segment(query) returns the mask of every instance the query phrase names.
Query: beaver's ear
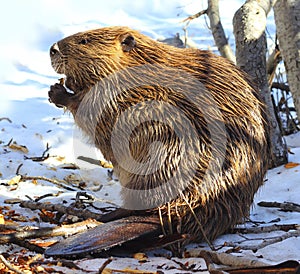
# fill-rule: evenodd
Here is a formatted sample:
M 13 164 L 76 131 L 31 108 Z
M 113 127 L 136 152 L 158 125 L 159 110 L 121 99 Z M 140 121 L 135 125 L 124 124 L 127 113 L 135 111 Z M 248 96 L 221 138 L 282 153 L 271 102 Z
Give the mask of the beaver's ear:
M 122 48 L 122 49 L 124 52 L 128 52 L 132 50 L 136 45 L 136 42 L 134 38 L 131 34 L 127 34 L 123 36 L 122 36 L 120 40 Z

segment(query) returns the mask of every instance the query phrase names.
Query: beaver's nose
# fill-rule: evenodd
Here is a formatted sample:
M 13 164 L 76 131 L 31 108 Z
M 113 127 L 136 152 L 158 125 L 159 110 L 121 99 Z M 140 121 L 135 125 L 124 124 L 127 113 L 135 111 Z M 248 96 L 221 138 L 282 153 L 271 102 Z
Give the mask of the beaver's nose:
M 59 52 L 59 48 L 57 43 L 55 43 L 51 46 L 50 51 L 50 56 L 53 56 Z

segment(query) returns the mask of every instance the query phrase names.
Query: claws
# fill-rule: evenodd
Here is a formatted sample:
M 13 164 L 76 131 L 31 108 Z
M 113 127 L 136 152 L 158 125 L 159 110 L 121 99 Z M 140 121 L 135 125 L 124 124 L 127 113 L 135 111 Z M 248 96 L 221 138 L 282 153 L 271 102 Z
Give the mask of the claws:
M 48 96 L 49 96 L 48 100 L 50 103 L 54 103 L 57 107 L 61 108 L 63 107 L 67 107 L 71 95 L 68 93 L 64 86 L 59 83 L 57 83 L 55 84 L 50 86 L 50 91 L 48 91 Z

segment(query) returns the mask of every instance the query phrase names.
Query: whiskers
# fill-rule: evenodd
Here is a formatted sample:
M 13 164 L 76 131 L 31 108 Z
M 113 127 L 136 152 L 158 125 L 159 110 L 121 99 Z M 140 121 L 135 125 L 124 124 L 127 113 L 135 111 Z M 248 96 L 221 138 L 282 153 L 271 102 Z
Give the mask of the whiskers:
M 66 73 L 66 71 L 67 57 L 64 55 L 60 53 L 60 55 L 58 56 L 51 56 L 51 64 L 53 68 L 57 73 L 64 74 Z

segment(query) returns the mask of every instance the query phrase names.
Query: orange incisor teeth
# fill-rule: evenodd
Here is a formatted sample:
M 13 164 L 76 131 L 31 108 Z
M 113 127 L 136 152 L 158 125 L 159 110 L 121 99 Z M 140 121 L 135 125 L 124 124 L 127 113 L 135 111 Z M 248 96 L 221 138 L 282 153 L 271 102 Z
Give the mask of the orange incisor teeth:
M 65 79 L 64 78 L 60 78 L 59 80 L 59 84 L 62 85 L 64 85 L 65 81 Z

